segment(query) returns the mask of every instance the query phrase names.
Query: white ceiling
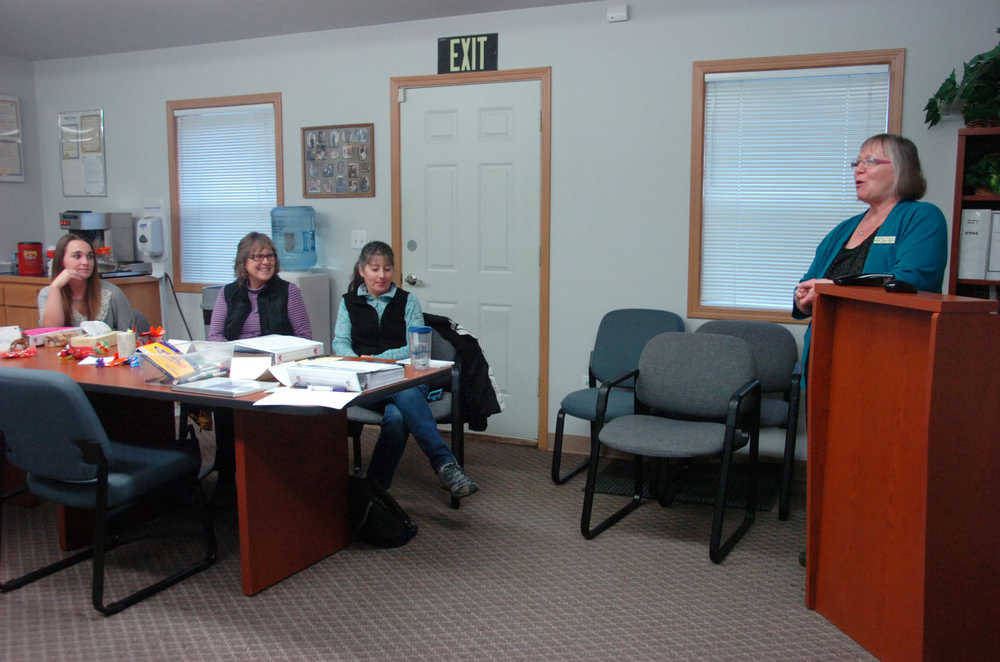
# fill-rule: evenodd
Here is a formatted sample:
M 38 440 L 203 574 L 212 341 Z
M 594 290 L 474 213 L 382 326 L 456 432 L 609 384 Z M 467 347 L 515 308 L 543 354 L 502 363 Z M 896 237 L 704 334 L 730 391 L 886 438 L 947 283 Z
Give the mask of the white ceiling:
M 580 0 L 0 0 L 0 55 L 30 60 L 76 57 L 236 40 L 248 38 L 488 12 L 574 3 Z

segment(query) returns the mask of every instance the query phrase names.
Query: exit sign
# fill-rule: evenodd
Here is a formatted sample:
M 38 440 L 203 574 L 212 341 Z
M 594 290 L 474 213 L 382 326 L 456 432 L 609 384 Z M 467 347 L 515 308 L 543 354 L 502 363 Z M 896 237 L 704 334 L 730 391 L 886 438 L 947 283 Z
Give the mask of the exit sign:
M 443 74 L 476 71 L 495 71 L 498 67 L 498 33 L 438 38 L 438 73 Z

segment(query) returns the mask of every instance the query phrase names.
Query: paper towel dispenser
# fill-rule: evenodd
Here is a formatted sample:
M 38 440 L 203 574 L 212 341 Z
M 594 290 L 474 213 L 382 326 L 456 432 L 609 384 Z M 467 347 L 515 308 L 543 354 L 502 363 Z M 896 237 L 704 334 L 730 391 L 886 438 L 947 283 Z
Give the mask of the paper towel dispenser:
M 136 243 L 137 249 L 141 255 L 147 258 L 156 258 L 162 256 L 163 252 L 163 223 L 161 217 L 145 216 L 138 221 L 136 228 Z

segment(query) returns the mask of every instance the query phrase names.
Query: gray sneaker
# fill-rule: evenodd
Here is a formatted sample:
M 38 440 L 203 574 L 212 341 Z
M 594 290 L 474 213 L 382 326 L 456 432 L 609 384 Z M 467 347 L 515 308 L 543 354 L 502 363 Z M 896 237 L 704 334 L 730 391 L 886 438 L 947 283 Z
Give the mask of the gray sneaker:
M 438 471 L 438 475 L 443 488 L 448 489 L 451 495 L 458 498 L 465 497 L 474 494 L 479 489 L 476 483 L 466 475 L 461 467 L 455 462 L 450 462 L 441 466 Z

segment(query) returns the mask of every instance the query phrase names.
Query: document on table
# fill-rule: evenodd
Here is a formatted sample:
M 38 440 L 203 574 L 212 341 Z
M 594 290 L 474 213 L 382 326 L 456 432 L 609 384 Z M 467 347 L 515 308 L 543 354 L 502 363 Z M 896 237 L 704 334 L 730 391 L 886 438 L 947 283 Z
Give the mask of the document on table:
M 356 392 L 334 391 L 320 391 L 307 389 L 286 387 L 279 387 L 270 394 L 263 398 L 254 402 L 254 406 L 265 406 L 270 405 L 279 406 L 317 406 L 335 409 L 342 409 L 360 394 Z

